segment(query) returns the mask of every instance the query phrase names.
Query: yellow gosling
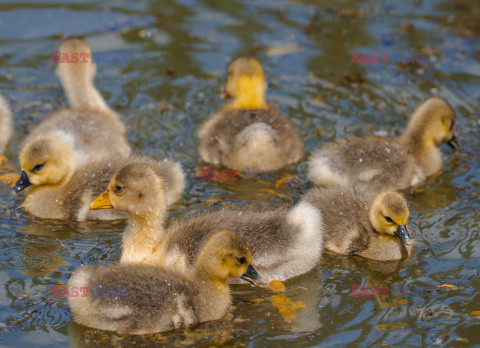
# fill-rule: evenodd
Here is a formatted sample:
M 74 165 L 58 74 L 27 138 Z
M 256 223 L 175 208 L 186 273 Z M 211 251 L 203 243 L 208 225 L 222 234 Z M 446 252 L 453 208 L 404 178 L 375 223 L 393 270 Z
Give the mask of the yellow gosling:
M 225 86 L 225 91 L 228 96 L 233 98 L 232 102 L 226 105 L 226 108 L 237 109 L 264 109 L 268 108 L 265 98 L 266 84 L 266 78 L 261 64 L 255 58 L 239 58 L 235 60 L 228 66 L 227 71 L 228 76 Z
M 240 277 L 252 283 L 261 278 L 251 265 L 251 254 L 244 239 L 231 231 L 219 231 L 211 236 L 202 248 L 193 273 L 190 277 L 165 268 L 132 264 L 121 264 L 102 268 L 91 266 L 83 266 L 74 272 L 68 284 L 71 289 L 87 288 L 91 290 L 88 297 L 69 297 L 69 304 L 73 314 L 73 319 L 80 324 L 99 329 L 114 331 L 126 334 L 145 334 L 187 328 L 197 323 L 219 319 L 225 314 L 231 301 L 228 279 Z

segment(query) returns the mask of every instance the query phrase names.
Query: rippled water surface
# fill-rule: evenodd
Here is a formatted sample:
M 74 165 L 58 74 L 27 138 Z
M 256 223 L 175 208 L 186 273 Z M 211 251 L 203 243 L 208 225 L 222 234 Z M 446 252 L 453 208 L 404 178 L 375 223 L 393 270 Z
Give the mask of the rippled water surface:
M 51 298 L 51 285 L 65 283 L 74 269 L 84 263 L 109 263 L 118 259 L 123 223 L 72 223 L 36 220 L 17 209 L 22 197 L 14 197 L 6 184 L 0 184 L 0 344 L 4 346 L 66 346 L 150 344 L 279 346 L 346 345 L 480 345 L 480 290 L 480 193 L 480 118 L 478 107 L 480 100 L 480 3 L 475 0 L 342 1 L 284 0 L 248 0 L 68 1 L 0 1 L 0 92 L 10 100 L 15 116 L 15 135 L 7 155 L 13 162 L 1 172 L 18 171 L 17 148 L 27 129 L 67 102 L 49 58 L 64 37 L 81 35 L 87 38 L 94 51 L 119 54 L 122 59 L 99 62 L 96 85 L 110 105 L 122 114 L 129 129 L 128 135 L 137 151 L 158 158 L 168 157 L 181 162 L 188 176 L 188 185 L 182 200 L 171 209 L 170 218 L 179 218 L 214 207 L 230 204 L 281 206 L 296 202 L 308 186 L 305 161 L 309 153 L 324 142 L 345 136 L 375 133 L 394 136 L 405 128 L 406 118 L 421 101 L 432 95 L 443 96 L 458 112 L 458 136 L 462 147 L 456 155 L 444 145 L 445 169 L 415 190 L 405 190 L 411 208 L 410 229 L 417 240 L 413 257 L 401 263 L 382 263 L 326 254 L 320 266 L 310 273 L 286 283 L 288 298 L 307 304 L 292 323 L 287 322 L 272 303 L 272 291 L 244 286 L 234 286 L 234 304 L 228 315 L 218 322 L 200 324 L 191 331 L 177 331 L 142 337 L 121 336 L 72 324 L 66 298 Z M 195 173 L 200 167 L 194 130 L 223 103 L 219 92 L 227 62 L 239 55 L 255 55 L 264 65 L 269 78 L 268 99 L 294 122 L 306 144 L 304 160 L 289 172 L 282 172 L 280 176 L 297 175 L 284 186 L 274 181 L 204 182 Z M 428 57 L 418 64 L 351 64 L 351 51 L 424 54 Z M 388 287 L 387 297 L 352 297 L 352 287 Z M 395 286 L 403 289 L 402 297 L 393 297 Z M 419 290 L 408 293 L 408 287 Z

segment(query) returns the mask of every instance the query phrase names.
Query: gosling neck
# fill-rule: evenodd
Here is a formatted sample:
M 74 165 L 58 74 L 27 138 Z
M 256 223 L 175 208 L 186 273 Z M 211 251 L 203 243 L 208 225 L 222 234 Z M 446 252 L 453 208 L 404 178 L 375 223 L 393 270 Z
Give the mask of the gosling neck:
M 263 78 L 256 76 L 240 76 L 237 85 L 237 91 L 233 101 L 227 106 L 237 109 L 246 109 L 267 108 L 267 104 L 265 98 L 265 82 Z
M 434 137 L 429 133 L 428 133 L 420 120 L 408 126 L 405 132 L 398 140 L 400 142 L 404 145 L 409 147 L 410 150 L 414 151 L 423 150 L 421 151 L 427 150 L 432 148 L 436 148 L 436 143 Z
M 61 67 L 59 74 L 69 102 L 70 107 L 77 109 L 84 109 L 104 111 L 109 112 L 110 108 L 106 104 L 103 98 L 95 87 L 93 81 L 96 69 L 96 65 L 89 61 L 84 63 L 80 63 L 62 64 L 64 65 L 68 65 L 68 67 Z
M 412 124 L 412 127 L 408 127 L 406 131 L 398 140 L 399 144 L 406 148 L 407 152 L 413 155 L 417 165 L 421 167 L 424 175 L 427 176 L 431 175 L 440 170 L 442 166 L 442 155 L 440 150 L 437 146 L 437 142 L 435 141 L 435 137 L 431 133 L 426 131 L 424 127 L 414 127 Z
M 436 145 L 437 141 L 435 136 L 432 132 L 431 115 L 435 113 L 435 109 L 433 103 L 423 103 L 412 115 L 405 132 L 397 141 L 404 146 L 419 160 L 421 156 L 430 156 L 433 152 L 437 152 L 439 151 Z
M 396 236 L 385 234 L 376 234 L 375 236 L 371 236 L 367 249 L 363 250 L 360 255 L 364 257 L 383 261 L 394 260 L 398 260 L 403 259 L 411 255 L 413 249 L 413 245 L 406 245 Z
M 369 212 L 369 221 L 376 234 L 380 234 L 380 227 L 378 223 L 377 222 L 377 218 L 376 218 L 379 213 L 379 210 L 378 195 L 373 201 L 370 207 Z
M 216 275 L 213 274 L 210 267 L 202 265 L 202 263 L 197 263 L 193 277 L 199 286 L 200 298 L 205 299 L 210 299 L 212 300 L 199 301 L 198 308 L 201 316 L 210 320 L 214 320 L 220 318 L 225 312 L 231 301 L 231 296 L 228 282 L 228 278 Z
M 123 235 L 123 239 L 121 261 L 123 263 L 150 263 L 149 258 L 163 242 L 164 238 L 164 225 L 165 213 L 166 212 L 159 208 L 143 214 L 132 214 L 130 215 L 127 227 Z

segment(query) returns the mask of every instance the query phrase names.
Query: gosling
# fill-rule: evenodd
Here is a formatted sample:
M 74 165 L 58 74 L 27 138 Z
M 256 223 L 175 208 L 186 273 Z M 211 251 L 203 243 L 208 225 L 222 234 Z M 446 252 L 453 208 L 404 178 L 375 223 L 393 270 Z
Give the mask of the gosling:
M 51 149 L 47 146 L 40 157 L 37 153 L 33 156 L 21 156 L 21 162 L 24 170 L 20 179 L 27 192 L 21 208 L 34 216 L 45 219 L 73 220 L 73 221 L 125 219 L 127 215 L 123 212 L 118 210 L 108 210 L 96 211 L 90 210 L 91 201 L 104 191 L 114 173 L 129 164 L 147 165 L 162 180 L 165 197 L 164 205 L 168 207 L 177 201 L 183 192 L 185 184 L 185 176 L 179 163 L 166 160 L 160 161 L 138 156 L 113 158 L 113 159 L 95 161 L 81 168 L 73 169 L 71 152 L 69 147 L 65 146 L 58 149 Z
M 357 255 L 371 259 L 384 261 L 404 259 L 412 254 L 413 241 L 407 229 L 407 224 L 409 213 L 407 202 L 402 195 L 394 191 L 386 191 L 373 195 L 368 191 L 343 187 L 330 187 L 328 188 L 314 188 L 307 192 L 303 198 L 304 201 L 308 202 L 321 211 L 323 222 L 321 227 L 324 238 L 324 248 L 343 255 Z
M 252 251 L 253 265 L 262 275 L 262 282 L 267 283 L 275 279 L 282 281 L 308 272 L 318 264 L 322 254 L 321 213 L 308 202 L 301 202 L 289 209 L 284 208 L 270 211 L 257 211 L 224 209 L 207 214 L 198 215 L 187 220 L 177 220 L 165 231 L 164 223 L 166 212 L 163 179 L 146 165 L 132 164 L 123 168 L 113 176 L 106 192 L 97 198 L 92 204 L 91 209 L 115 209 L 129 213 L 129 222 L 123 235 L 122 252 L 120 262 L 148 265 L 159 265 L 173 268 L 185 274 L 192 272 L 201 247 L 212 234 L 220 230 L 230 230 L 245 238 Z
M 326 144 L 313 153 L 309 161 L 308 177 L 316 186 L 333 186 L 337 185 L 354 186 L 360 186 L 376 192 L 386 189 L 400 190 L 421 183 L 427 177 L 441 170 L 442 166 L 442 154 L 437 144 L 441 142 L 447 142 L 453 149 L 457 149 L 458 145 L 454 132 L 456 120 L 455 112 L 449 104 L 442 99 L 434 97 L 427 100 L 419 106 L 412 116 L 404 134 L 397 139 L 378 136 L 352 137 Z
M 80 324 L 98 329 L 114 331 L 124 334 L 146 334 L 178 329 L 189 328 L 200 322 L 216 320 L 224 316 L 231 302 L 231 296 L 228 283 L 229 278 L 239 277 L 254 284 L 260 277 L 251 264 L 251 254 L 244 239 L 231 231 L 221 231 L 212 235 L 202 248 L 193 274 L 189 276 L 164 268 L 131 264 L 122 264 L 101 268 L 93 266 L 83 266 L 75 271 L 68 284 L 70 288 L 79 290 L 86 287 L 91 290 L 88 296 L 69 297 L 69 304 L 73 314 L 73 319 Z
M 231 103 L 227 104 L 201 126 L 198 132 L 199 144 L 199 153 L 202 160 L 215 165 L 222 165 L 239 170 L 246 168 L 261 170 L 276 170 L 300 160 L 302 156 L 303 144 L 293 124 L 285 117 L 268 105 L 265 100 L 266 81 L 262 66 L 256 59 L 241 57 L 230 63 L 227 70 L 228 74 L 225 87 L 226 93 L 234 99 Z
M 105 102 L 93 85 L 93 80 L 96 68 L 90 57 L 87 63 L 78 62 L 74 63 L 60 63 L 58 71 L 69 101 L 70 108 L 61 109 L 51 114 L 31 131 L 29 135 L 24 139 L 20 147 L 20 164 L 22 168 L 21 176 L 14 188 L 14 192 L 19 192 L 35 182 L 27 180 L 27 171 L 36 171 L 46 163 L 43 158 L 51 158 L 58 164 L 70 169 L 64 178 L 55 178 L 66 180 L 72 177 L 75 170 L 95 161 L 118 157 L 126 157 L 130 155 L 131 150 L 126 137 L 126 128 L 122 122 L 119 115 L 106 106 Z M 70 39 L 60 44 L 60 51 L 70 55 L 81 52 L 86 53 L 91 57 L 90 47 L 84 39 Z M 64 166 L 59 162 L 65 162 Z

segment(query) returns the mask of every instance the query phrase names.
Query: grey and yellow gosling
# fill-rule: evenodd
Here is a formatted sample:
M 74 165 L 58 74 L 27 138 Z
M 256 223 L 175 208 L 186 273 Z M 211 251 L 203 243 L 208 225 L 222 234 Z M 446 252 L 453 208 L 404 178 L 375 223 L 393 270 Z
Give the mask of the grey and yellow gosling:
M 413 114 L 403 135 L 397 139 L 379 136 L 352 137 L 326 144 L 314 152 L 309 160 L 308 176 L 313 183 L 318 186 L 360 186 L 376 192 L 386 189 L 403 189 L 421 182 L 427 177 L 440 171 L 442 167 L 442 154 L 437 144 L 441 142 L 447 142 L 452 148 L 457 149 L 458 145 L 454 132 L 456 121 L 455 112 L 447 102 L 439 98 L 430 98 L 421 104 Z
M 227 279 L 240 277 L 254 284 L 260 277 L 251 264 L 251 254 L 244 239 L 231 231 L 220 231 L 210 236 L 202 248 L 193 273 L 188 276 L 170 269 L 136 264 L 121 264 L 105 267 L 83 266 L 74 272 L 68 284 L 71 289 L 76 288 L 78 292 L 83 288 L 89 289 L 88 296 L 70 297 L 69 304 L 75 321 L 80 324 L 98 329 L 114 331 L 125 334 L 146 334 L 191 327 L 200 322 L 217 320 L 225 314 L 231 302 L 231 296 Z
M 240 57 L 230 63 L 227 69 L 228 75 L 225 86 L 227 95 L 233 97 L 233 101 L 227 104 L 203 124 L 198 131 L 199 145 L 199 153 L 202 160 L 215 165 L 222 165 L 239 170 L 246 168 L 258 170 L 276 170 L 300 160 L 302 156 L 303 144 L 293 124 L 285 117 L 269 106 L 265 100 L 266 82 L 264 71 L 260 63 L 254 58 Z

